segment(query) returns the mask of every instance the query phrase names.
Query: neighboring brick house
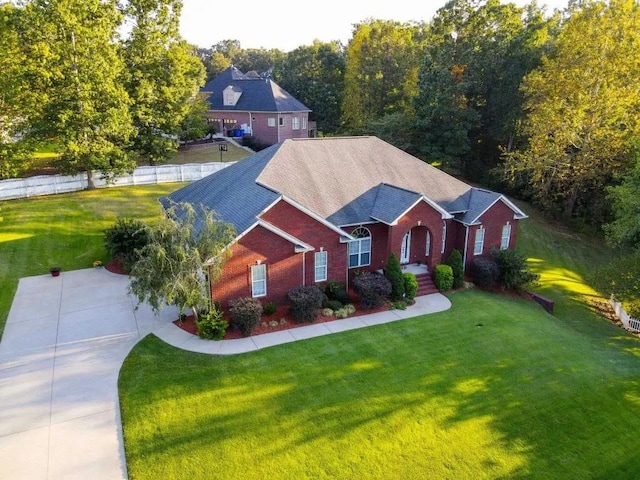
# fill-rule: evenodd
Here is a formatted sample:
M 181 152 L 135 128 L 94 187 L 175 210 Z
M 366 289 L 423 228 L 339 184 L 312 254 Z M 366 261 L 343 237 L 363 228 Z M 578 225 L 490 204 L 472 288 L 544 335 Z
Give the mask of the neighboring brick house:
M 250 296 L 281 302 L 292 287 L 336 280 L 348 282 L 355 269 L 376 270 L 384 268 L 389 253 L 393 251 L 404 265 L 419 263 L 431 271 L 456 248 L 463 252 L 465 267 L 469 268 L 475 256 L 488 254 L 491 247 L 515 248 L 519 219 L 527 218 L 525 214 L 503 195 L 471 186 L 375 137 L 335 137 L 319 139 L 288 140 L 268 148 L 160 199 L 165 208 L 172 202 L 187 202 L 216 210 L 221 219 L 234 225 L 238 234 L 231 246 L 232 256 L 225 265 L 222 276 L 212 285 L 212 296 L 226 306 L 229 299 Z
M 201 89 L 201 93 L 207 94 L 210 106 L 207 116 L 209 123 L 215 124 L 219 132 L 227 136 L 233 136 L 245 134 L 254 136 L 256 140 L 263 144 L 270 145 L 292 138 L 308 138 L 311 126 L 308 118 L 311 110 L 268 78 L 263 78 L 253 72 L 246 74 L 231 66 L 210 81 Z

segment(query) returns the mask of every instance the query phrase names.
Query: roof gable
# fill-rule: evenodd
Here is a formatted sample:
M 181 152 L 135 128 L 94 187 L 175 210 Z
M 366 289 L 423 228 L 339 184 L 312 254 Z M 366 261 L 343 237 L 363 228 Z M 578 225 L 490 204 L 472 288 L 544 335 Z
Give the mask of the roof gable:
M 520 219 L 527 218 L 527 215 L 523 212 L 514 204 L 501 194 L 491 191 L 474 187 L 470 190 L 468 206 L 466 211 L 458 217 L 458 220 L 466 224 L 474 224 L 479 223 L 481 216 L 493 206 L 496 202 L 501 201 L 514 212 L 514 219 Z

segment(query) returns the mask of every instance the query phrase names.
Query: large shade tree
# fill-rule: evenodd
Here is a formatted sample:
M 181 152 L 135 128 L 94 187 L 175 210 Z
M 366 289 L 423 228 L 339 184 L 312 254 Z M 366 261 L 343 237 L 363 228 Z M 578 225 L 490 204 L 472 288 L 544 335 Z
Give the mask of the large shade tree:
M 199 88 L 205 81 L 205 71 L 193 48 L 182 39 L 179 32 L 179 23 L 183 0 L 129 0 L 124 9 L 131 26 L 131 32 L 124 45 L 124 56 L 127 68 L 127 78 L 125 85 L 132 102 L 131 111 L 136 132 L 132 147 L 134 155 L 152 164 L 163 162 L 171 158 L 177 149 L 182 126 L 192 107 Z
M 522 175 L 527 179 L 538 203 L 548 211 L 570 218 L 578 216 L 595 223 L 602 222 L 605 205 L 605 187 L 630 168 L 633 157 L 633 140 L 640 135 L 640 28 L 640 5 L 632 0 L 612 0 L 608 2 L 585 1 L 575 8 L 559 35 L 554 50 L 544 58 L 542 66 L 529 74 L 524 80 L 522 89 L 526 97 L 525 107 L 528 114 L 524 127 L 529 146 L 508 156 L 508 173 L 512 179 Z
M 39 117 L 30 123 L 33 132 L 55 138 L 60 156 L 59 168 L 65 173 L 75 173 L 81 169 L 87 172 L 89 189 L 94 187 L 94 171 L 99 171 L 107 178 L 131 170 L 135 165 L 125 150 L 134 132 L 129 111 L 130 99 L 122 85 L 124 65 L 118 46 L 118 31 L 122 18 L 115 0 L 34 0 L 26 3 L 24 13 L 27 27 L 24 35 L 27 57 L 37 60 L 31 74 L 34 79 L 28 87 L 42 93 Z
M 276 82 L 295 97 L 310 108 L 319 130 L 330 133 L 338 132 L 340 126 L 341 106 L 343 100 L 345 60 L 343 46 L 338 42 L 321 42 L 317 39 L 312 45 L 302 46 L 288 53 L 283 61 L 275 67 L 273 74 Z

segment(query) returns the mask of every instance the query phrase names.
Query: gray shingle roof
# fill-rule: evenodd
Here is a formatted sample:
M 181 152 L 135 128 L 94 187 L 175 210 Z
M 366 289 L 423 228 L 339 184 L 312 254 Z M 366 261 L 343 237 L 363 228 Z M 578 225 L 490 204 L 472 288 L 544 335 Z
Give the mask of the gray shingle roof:
M 296 202 L 338 227 L 380 220 L 391 224 L 419 199 L 424 197 L 448 212 L 460 212 L 455 218 L 470 224 L 502 195 L 497 193 L 472 187 L 375 137 L 332 137 L 334 138 L 288 140 L 270 147 L 235 164 L 174 192 L 161 200 L 165 207 L 171 202 L 186 201 L 195 205 L 202 204 L 216 211 L 224 221 L 232 223 L 240 234 L 257 221 L 257 216 L 282 195 Z M 515 215 L 525 215 L 513 205 Z
M 200 91 L 204 93 L 210 93 L 209 97 L 210 111 L 242 111 L 265 112 L 286 112 L 311 111 L 308 107 L 300 102 L 270 79 L 250 77 L 244 74 L 232 66 L 211 80 Z M 241 95 L 235 106 L 225 106 L 223 100 L 223 90 L 231 85 L 235 91 L 242 91 Z

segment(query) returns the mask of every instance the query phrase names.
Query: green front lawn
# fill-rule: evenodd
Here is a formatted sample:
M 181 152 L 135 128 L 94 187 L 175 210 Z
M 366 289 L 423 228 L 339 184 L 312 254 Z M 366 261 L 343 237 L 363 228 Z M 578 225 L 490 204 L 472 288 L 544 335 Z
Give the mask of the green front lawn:
M 163 184 L 132 187 L 122 187 L 0 202 L 0 336 L 3 330 L 20 277 L 47 274 L 50 266 L 59 265 L 63 271 L 91 267 L 95 260 L 107 261 L 103 245 L 104 239 L 103 230 L 113 225 L 118 216 L 129 216 L 149 221 L 162 214 L 158 198 L 175 190 L 183 184 Z
M 640 342 L 603 321 L 599 335 L 585 335 L 530 302 L 473 291 L 452 294 L 453 308 L 447 312 L 289 344 L 239 356 L 217 357 L 179 351 L 150 336 L 140 343 L 125 362 L 119 380 L 128 470 L 132 479 L 182 478 L 197 479 L 352 479 L 605 478 L 637 478 L 640 472 L 640 457 L 636 455 L 640 425 Z

